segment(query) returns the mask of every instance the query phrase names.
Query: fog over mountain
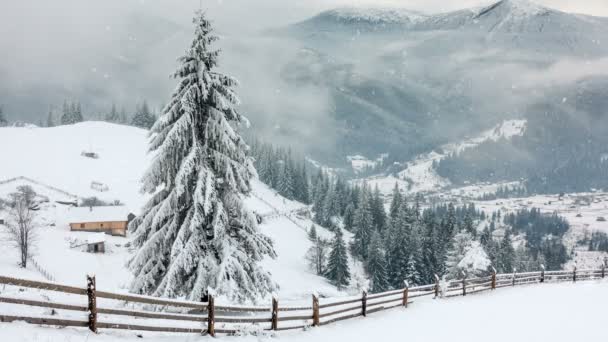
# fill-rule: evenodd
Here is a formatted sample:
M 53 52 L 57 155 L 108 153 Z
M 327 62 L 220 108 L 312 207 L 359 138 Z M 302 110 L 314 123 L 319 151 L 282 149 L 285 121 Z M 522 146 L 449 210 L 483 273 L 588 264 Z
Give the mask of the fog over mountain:
M 254 132 L 295 147 L 328 164 L 343 163 L 346 155 L 361 154 L 370 157 L 389 152 L 393 161 L 403 161 L 449 141 L 457 140 L 505 120 L 538 114 L 537 107 L 560 103 L 582 93 L 588 106 L 572 108 L 571 114 L 583 117 L 589 115 L 607 89 L 602 87 L 608 70 L 608 20 L 597 15 L 608 14 L 604 1 L 577 2 L 545 0 L 542 5 L 524 0 L 507 0 L 498 2 L 488 1 L 370 1 L 338 1 L 256 2 L 255 6 L 238 1 L 203 2 L 203 6 L 217 23 L 222 51 L 221 68 L 241 80 L 242 111 L 251 119 Z M 130 111 L 135 104 L 146 99 L 156 108 L 165 103 L 175 83 L 169 77 L 191 34 L 189 18 L 199 2 L 132 1 L 87 5 L 78 1 L 64 0 L 49 5 L 44 2 L 1 4 L 2 24 L 0 47 L 4 55 L 0 67 L 0 101 L 11 120 L 36 121 L 47 116 L 50 106 L 60 107 L 64 100 L 81 100 L 86 115 L 93 116 L 107 112 L 113 103 Z M 21 22 L 13 18 L 25 12 L 31 13 Z

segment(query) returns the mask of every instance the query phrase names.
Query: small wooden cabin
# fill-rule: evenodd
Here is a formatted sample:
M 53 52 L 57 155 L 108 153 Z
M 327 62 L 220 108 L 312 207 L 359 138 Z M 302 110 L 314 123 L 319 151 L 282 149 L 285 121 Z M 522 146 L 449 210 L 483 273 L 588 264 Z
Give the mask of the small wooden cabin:
M 71 232 L 72 231 L 98 232 L 116 236 L 126 236 L 127 228 L 129 221 L 134 217 L 129 212 L 127 208 L 123 206 L 104 206 L 100 207 L 74 207 L 69 210 L 69 223 Z
M 103 233 L 98 233 L 88 239 L 87 240 L 87 252 L 90 253 L 105 253 L 105 234 Z

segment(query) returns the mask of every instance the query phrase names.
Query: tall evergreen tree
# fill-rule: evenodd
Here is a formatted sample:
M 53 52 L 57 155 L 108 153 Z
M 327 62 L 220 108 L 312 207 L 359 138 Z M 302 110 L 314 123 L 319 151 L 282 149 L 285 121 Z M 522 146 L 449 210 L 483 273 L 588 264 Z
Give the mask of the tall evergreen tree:
M 373 219 L 368 191 L 364 188 L 361 192 L 360 203 L 359 207 L 356 211 L 354 221 L 355 236 L 352 249 L 355 255 L 356 255 L 364 260 L 367 258 L 368 247 L 373 230 Z
M 500 241 L 499 252 L 497 259 L 497 267 L 501 272 L 508 273 L 513 272 L 516 260 L 516 253 L 512 243 L 511 234 L 511 229 L 506 229 L 502 240 Z
M 395 183 L 394 190 L 393 188 L 392 198 L 390 206 L 389 213 L 390 218 L 394 220 L 397 216 L 403 200 L 402 195 L 399 188 L 398 183 Z
M 348 230 L 352 232 L 353 230 L 354 223 L 355 209 L 353 204 L 349 203 L 346 207 L 343 218 L 344 227 Z
M 375 231 L 372 236 L 369 246 L 368 257 L 366 266 L 367 272 L 369 275 L 371 283 L 370 289 L 372 293 L 387 291 L 389 288 L 388 278 L 386 264 L 386 257 L 382 245 L 381 238 L 379 232 Z
M 152 195 L 150 200 L 142 209 L 142 214 L 131 222 L 129 227 L 134 236 L 133 243 L 139 249 L 128 264 L 134 275 L 130 288 L 134 292 L 170 297 L 184 297 L 198 301 L 208 287 L 234 301 L 254 300 L 267 294 L 275 288 L 270 275 L 258 264 L 265 256 L 276 257 L 271 240 L 259 232 L 255 216 L 243 205 L 242 196 L 250 191 L 250 179 L 256 173 L 246 152 L 248 148 L 233 126 L 246 120 L 232 107 L 240 102 L 233 89 L 237 81 L 214 70 L 218 63 L 219 52 L 210 47 L 217 39 L 203 13 L 198 13 L 195 19 L 195 36 L 189 49 L 179 60 L 181 64 L 175 74 L 179 84 L 162 115 L 151 129 L 150 149 L 156 156 L 143 179 L 143 191 Z
M 331 250 L 328 261 L 326 276 L 332 283 L 336 285 L 338 289 L 341 289 L 349 284 L 351 278 L 348 263 L 348 252 L 343 237 L 342 231 L 338 229 L 331 244 Z

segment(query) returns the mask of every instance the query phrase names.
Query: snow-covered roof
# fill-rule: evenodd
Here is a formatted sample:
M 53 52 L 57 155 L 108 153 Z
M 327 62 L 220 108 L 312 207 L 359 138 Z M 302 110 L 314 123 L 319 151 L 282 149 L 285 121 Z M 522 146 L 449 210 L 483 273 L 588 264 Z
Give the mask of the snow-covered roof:
M 87 244 L 94 244 L 101 243 L 105 242 L 106 238 L 106 234 L 104 233 L 96 233 L 87 238 Z
M 68 212 L 68 222 L 71 223 L 100 222 L 121 221 L 127 221 L 130 212 L 126 206 L 103 206 L 99 207 L 73 207 Z

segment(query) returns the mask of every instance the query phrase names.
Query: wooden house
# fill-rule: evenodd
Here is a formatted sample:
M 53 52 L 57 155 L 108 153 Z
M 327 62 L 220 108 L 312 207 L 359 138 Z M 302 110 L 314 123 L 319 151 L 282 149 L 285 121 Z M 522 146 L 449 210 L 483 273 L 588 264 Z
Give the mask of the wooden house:
M 72 231 L 98 232 L 116 236 L 126 236 L 127 228 L 129 221 L 135 216 L 130 214 L 127 208 L 123 206 L 103 206 L 101 207 L 78 207 L 70 208 L 68 216 L 68 220 L 71 232 Z

